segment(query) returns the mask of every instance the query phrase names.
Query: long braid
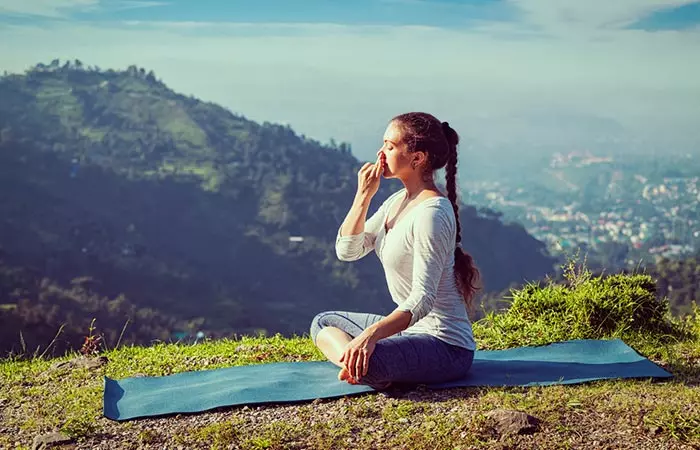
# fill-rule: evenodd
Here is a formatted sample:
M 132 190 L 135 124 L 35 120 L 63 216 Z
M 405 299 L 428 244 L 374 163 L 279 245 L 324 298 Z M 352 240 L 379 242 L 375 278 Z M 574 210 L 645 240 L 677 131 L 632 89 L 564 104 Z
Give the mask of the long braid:
M 459 138 L 449 125 L 447 121 L 442 123 L 443 131 L 447 140 L 449 149 L 448 152 L 446 166 L 446 185 L 448 197 L 452 205 L 456 219 L 457 228 L 456 237 L 456 242 L 458 246 L 461 242 L 461 226 L 459 218 L 459 208 L 457 198 L 456 178 L 457 170 L 457 158 L 458 154 L 457 150 L 457 146 Z
M 480 274 L 470 254 L 464 251 L 461 245 L 461 227 L 457 194 L 457 185 L 456 181 L 458 158 L 457 146 L 459 142 L 459 137 L 455 130 L 452 129 L 447 122 L 442 122 L 442 129 L 448 144 L 448 148 L 446 166 L 446 183 L 447 195 L 452 205 L 454 211 L 456 222 L 456 245 L 454 253 L 455 261 L 455 277 L 459 288 L 463 296 L 468 313 L 473 317 L 473 296 L 480 289 L 477 285 Z

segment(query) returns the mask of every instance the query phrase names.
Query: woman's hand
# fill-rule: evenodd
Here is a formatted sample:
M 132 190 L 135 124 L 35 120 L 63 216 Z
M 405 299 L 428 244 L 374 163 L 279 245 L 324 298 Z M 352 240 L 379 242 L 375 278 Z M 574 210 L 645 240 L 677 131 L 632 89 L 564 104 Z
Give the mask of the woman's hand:
M 376 163 L 365 163 L 362 168 L 358 172 L 358 186 L 357 195 L 366 200 L 369 200 L 377 193 L 383 171 L 384 173 L 385 161 L 382 153 L 380 154 L 377 159 Z
M 363 332 L 347 344 L 344 352 L 341 356 L 340 361 L 348 372 L 353 380 L 359 381 L 362 376 L 366 375 L 368 368 L 370 357 L 374 350 L 376 345 L 376 340 L 370 334 Z

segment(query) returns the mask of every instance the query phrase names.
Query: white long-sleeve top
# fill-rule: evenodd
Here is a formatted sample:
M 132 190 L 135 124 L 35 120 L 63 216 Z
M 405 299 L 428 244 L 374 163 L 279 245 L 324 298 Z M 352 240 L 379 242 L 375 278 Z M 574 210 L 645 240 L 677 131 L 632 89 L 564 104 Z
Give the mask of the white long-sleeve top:
M 349 236 L 341 236 L 341 226 L 338 231 L 335 248 L 337 256 L 341 261 L 354 261 L 362 258 L 374 249 L 383 266 L 390 294 L 398 310 L 411 312 L 412 318 L 404 334 L 425 333 L 432 335 L 448 343 L 472 350 L 476 349 L 471 324 L 454 276 L 454 252 L 456 244 L 456 220 L 451 203 L 447 198 L 438 196 L 425 199 L 411 209 L 387 232 L 386 227 L 387 217 L 394 204 L 405 198 L 406 190 L 402 189 L 389 197 L 366 222 L 363 233 Z

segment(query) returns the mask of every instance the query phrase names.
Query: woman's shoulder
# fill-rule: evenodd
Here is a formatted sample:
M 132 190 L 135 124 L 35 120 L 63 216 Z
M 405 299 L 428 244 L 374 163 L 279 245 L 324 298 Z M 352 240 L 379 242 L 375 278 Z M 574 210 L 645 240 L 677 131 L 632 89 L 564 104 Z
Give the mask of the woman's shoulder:
M 420 203 L 419 206 L 422 205 L 428 209 L 432 209 L 448 211 L 453 211 L 453 207 L 451 202 L 446 196 L 436 193 L 425 197 Z
M 416 207 L 421 207 L 422 211 L 418 214 L 416 220 L 421 222 L 424 224 L 431 223 L 434 225 L 440 224 L 442 226 L 453 227 L 456 221 L 454 210 L 451 201 L 446 197 L 438 195 L 427 199 L 422 202 Z
M 451 215 L 454 219 L 454 210 L 450 201 L 445 197 L 440 197 L 436 196 L 422 202 L 418 207 L 422 207 L 423 210 L 420 216 L 437 216 L 449 219 Z

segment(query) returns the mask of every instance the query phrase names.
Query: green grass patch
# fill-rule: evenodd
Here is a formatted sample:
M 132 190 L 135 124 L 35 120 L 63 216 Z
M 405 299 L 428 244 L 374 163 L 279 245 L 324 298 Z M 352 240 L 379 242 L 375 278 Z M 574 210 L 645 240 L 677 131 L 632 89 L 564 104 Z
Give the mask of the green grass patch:
M 587 269 L 569 265 L 566 272 L 567 284 L 547 283 L 529 283 L 521 289 L 511 291 L 510 306 L 505 312 L 491 312 L 474 325 L 474 335 L 482 348 L 499 349 L 527 345 L 541 345 L 573 339 L 602 339 L 621 338 L 629 344 L 653 342 L 658 345 L 692 338 L 697 318 L 687 324 L 670 317 L 667 299 L 659 301 L 656 297 L 654 280 L 647 274 L 619 275 L 593 277 Z

